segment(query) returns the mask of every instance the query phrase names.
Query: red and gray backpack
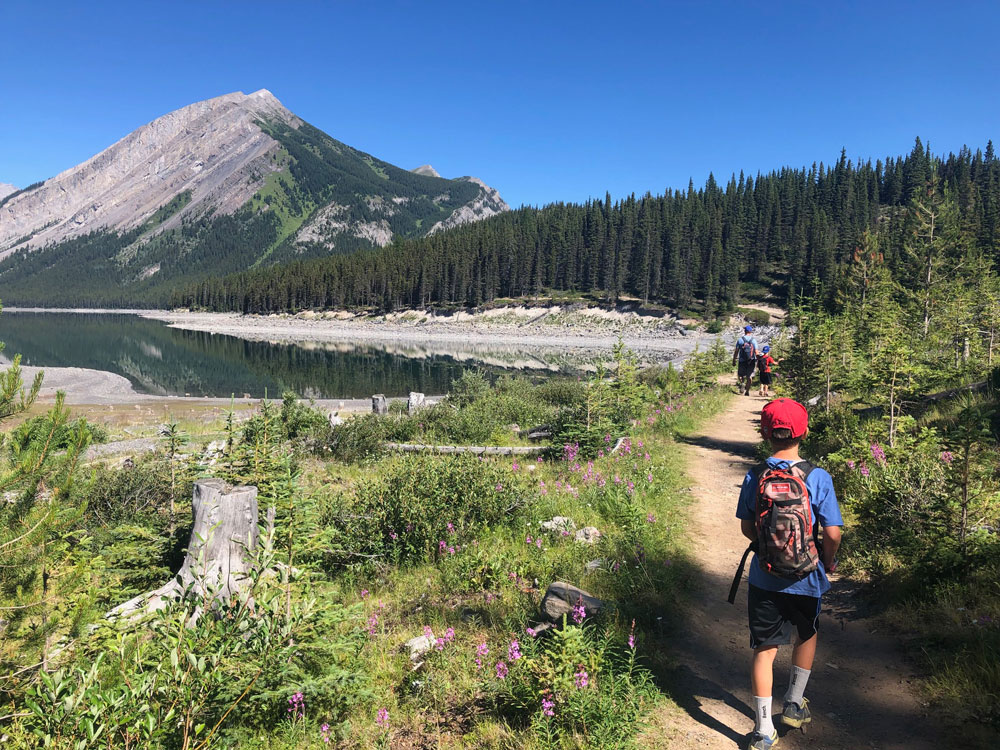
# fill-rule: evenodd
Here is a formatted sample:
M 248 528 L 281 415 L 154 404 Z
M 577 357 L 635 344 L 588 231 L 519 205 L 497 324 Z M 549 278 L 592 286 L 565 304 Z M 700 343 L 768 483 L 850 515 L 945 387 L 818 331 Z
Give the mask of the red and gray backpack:
M 751 470 L 757 481 L 754 519 L 757 535 L 756 541 L 749 546 L 742 559 L 730 593 L 729 602 L 733 602 L 749 553 L 755 550 L 761 570 L 777 577 L 800 580 L 819 568 L 820 555 L 816 539 L 817 531 L 811 500 L 806 484 L 807 477 L 815 467 L 807 462 L 801 461 L 787 468 L 772 467 L 765 463 Z

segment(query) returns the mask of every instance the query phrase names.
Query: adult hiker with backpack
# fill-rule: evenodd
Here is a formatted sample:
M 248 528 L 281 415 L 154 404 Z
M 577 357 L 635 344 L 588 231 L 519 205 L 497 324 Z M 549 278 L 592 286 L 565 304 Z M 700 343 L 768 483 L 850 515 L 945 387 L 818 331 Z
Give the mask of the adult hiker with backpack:
M 808 412 L 798 401 L 782 398 L 767 403 L 761 414 L 760 434 L 770 445 L 773 456 L 749 471 L 742 486 L 736 514 L 741 521 L 741 532 L 751 541 L 730 591 L 729 601 L 733 603 L 748 553 L 755 552 L 749 571 L 748 611 L 751 648 L 753 652 L 751 679 L 756 723 L 748 750 L 771 750 L 779 742 L 771 712 L 774 660 L 779 646 L 789 644 L 795 635 L 790 678 L 780 719 L 787 726 L 801 728 L 811 720 L 808 702 L 803 695 L 815 657 L 821 598 L 830 587 L 826 571 L 834 572 L 841 539 L 842 519 L 830 474 L 799 458 L 799 446 L 808 431 Z
M 749 397 L 753 374 L 759 348 L 758 342 L 753 335 L 753 326 L 747 324 L 744 329 L 744 334 L 737 340 L 733 355 L 733 367 L 738 365 L 737 376 L 739 388 L 744 391 L 744 395 Z

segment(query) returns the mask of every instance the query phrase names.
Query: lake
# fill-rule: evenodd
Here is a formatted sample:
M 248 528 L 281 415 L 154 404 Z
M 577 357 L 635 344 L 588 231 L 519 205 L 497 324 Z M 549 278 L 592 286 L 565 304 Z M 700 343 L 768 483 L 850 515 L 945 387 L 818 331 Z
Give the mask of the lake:
M 286 344 L 248 341 L 230 336 L 170 328 L 162 322 L 127 314 L 92 314 L 4 311 L 0 318 L 0 341 L 5 342 L 4 356 L 9 358 L 20 352 L 23 364 L 44 367 L 78 367 L 109 371 L 126 377 L 138 392 L 156 395 L 226 397 L 248 393 L 257 398 L 267 395 L 278 399 L 287 389 L 307 398 L 365 398 L 377 392 L 400 397 L 412 390 L 434 395 L 446 393 L 450 382 L 472 365 L 492 373 L 501 371 L 444 355 L 404 356 L 374 345 L 332 344 Z

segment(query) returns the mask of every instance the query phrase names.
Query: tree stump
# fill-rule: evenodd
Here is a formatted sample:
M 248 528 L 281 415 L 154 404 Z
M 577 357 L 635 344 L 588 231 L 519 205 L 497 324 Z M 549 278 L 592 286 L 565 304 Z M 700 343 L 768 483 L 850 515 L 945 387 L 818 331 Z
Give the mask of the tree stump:
M 382 394 L 376 394 L 372 396 L 372 413 L 380 415 L 384 415 L 388 413 L 388 405 L 386 397 Z
M 194 522 L 183 565 L 173 579 L 158 589 L 140 595 L 116 607 L 107 614 L 110 619 L 126 618 L 131 619 L 160 610 L 183 596 L 195 597 L 216 606 L 228 604 L 248 581 L 249 553 L 256 549 L 258 538 L 258 513 L 257 488 L 250 486 L 233 487 L 219 479 L 203 479 L 194 483 L 192 507 Z
M 425 394 L 418 392 L 410 392 L 408 397 L 407 408 L 409 414 L 411 415 L 421 408 L 425 405 Z

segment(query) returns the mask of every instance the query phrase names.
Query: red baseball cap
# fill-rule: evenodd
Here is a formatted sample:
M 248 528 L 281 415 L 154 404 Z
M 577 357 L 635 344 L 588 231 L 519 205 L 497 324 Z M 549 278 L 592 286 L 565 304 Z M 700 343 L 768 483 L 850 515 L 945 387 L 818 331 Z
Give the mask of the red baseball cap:
M 808 427 L 808 412 L 802 404 L 792 399 L 784 398 L 778 398 L 768 403 L 761 412 L 761 431 L 764 438 L 769 439 L 774 429 L 790 429 L 790 438 L 802 437 L 806 432 Z

